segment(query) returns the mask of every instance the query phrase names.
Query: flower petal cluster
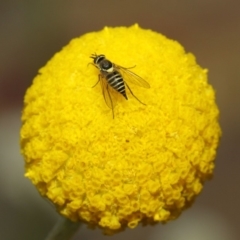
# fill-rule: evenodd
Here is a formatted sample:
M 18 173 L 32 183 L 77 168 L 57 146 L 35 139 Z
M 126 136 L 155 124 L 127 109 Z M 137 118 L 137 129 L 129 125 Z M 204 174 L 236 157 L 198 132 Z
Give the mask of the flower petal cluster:
M 105 28 L 101 31 L 89 33 L 73 40 L 59 52 L 41 69 L 26 93 L 22 115 L 21 142 L 21 151 L 25 160 L 26 177 L 30 179 L 42 195 L 54 203 L 59 213 L 74 221 L 82 221 L 112 231 L 118 231 L 126 227 L 135 228 L 140 222 L 147 223 L 166 222 L 179 216 L 183 209 L 189 206 L 201 191 L 204 183 L 213 173 L 216 151 L 221 133 L 218 121 L 219 111 L 215 103 L 215 93 L 207 79 L 207 70 L 200 67 L 191 53 L 186 53 L 180 44 L 150 30 L 141 29 L 138 25 L 128 27 Z M 112 112 L 105 103 L 100 84 L 93 88 L 98 79 L 99 70 L 88 63 L 92 61 L 89 57 L 92 53 L 102 54 L 115 63 L 125 67 L 137 66 L 132 70 L 143 78 L 152 86 L 148 89 L 129 84 L 134 94 L 147 105 L 140 104 L 128 91 L 128 101 L 117 93 L 118 103 L 114 109 L 115 119 L 112 118 Z

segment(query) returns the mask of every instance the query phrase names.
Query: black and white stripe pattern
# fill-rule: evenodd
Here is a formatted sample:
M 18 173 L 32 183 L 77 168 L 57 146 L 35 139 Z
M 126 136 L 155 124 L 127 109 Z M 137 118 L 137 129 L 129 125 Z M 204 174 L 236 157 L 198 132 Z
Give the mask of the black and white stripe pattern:
M 126 91 L 125 89 L 125 85 L 122 77 L 120 73 L 115 70 L 115 71 L 106 74 L 106 79 L 111 87 L 113 87 L 116 91 L 120 93 L 127 99 Z
M 105 58 L 105 55 L 101 55 L 103 54 L 99 55 L 93 55 L 94 60 L 94 64 L 98 67 L 102 75 L 106 80 L 111 87 L 121 94 L 127 99 L 128 99 L 126 93 L 124 81 L 122 76 L 115 68 L 113 63 Z
M 106 103 L 108 107 L 112 109 L 113 117 L 114 119 L 114 108 L 118 100 L 116 99 L 115 91 L 119 93 L 127 100 L 128 100 L 126 92 L 126 87 L 130 94 L 143 105 L 147 105 L 139 100 L 134 94 L 130 88 L 127 82 L 128 81 L 138 86 L 146 88 L 150 88 L 149 83 L 139 76 L 128 69 L 130 69 L 134 67 L 127 68 L 116 64 L 110 61 L 102 54 L 98 55 L 95 53 L 89 57 L 93 59 L 93 63 L 90 64 L 94 65 L 99 71 L 98 78 L 98 82 L 94 86 L 101 82 L 102 92 Z

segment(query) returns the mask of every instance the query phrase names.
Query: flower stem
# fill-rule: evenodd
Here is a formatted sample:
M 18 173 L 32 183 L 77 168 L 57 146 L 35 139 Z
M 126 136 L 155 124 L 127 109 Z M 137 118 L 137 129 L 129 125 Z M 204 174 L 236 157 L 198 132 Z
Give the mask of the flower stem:
M 57 222 L 53 228 L 45 239 L 46 240 L 70 240 L 76 232 L 80 224 L 80 222 L 73 222 L 65 218 L 63 218 L 61 217 Z

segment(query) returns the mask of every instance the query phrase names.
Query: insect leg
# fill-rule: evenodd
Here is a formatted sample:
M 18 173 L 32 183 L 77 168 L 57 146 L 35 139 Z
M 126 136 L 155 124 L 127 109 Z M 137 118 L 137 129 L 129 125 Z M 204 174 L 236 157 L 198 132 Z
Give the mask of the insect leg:
M 140 101 L 134 94 L 126 82 L 125 83 L 125 84 L 130 92 L 135 98 L 136 99 L 141 103 L 141 104 L 146 105 L 146 104 Z
M 111 96 L 109 92 L 109 86 L 107 83 L 106 90 L 107 88 L 107 93 L 109 97 L 111 104 L 112 113 L 113 115 L 113 120 L 114 118 L 114 109 L 112 100 Z
M 120 66 L 119 67 L 125 70 L 131 69 L 136 67 L 136 65 L 135 65 L 131 67 L 126 67 L 128 68 Z
M 91 87 L 94 88 L 99 82 L 101 78 L 101 75 L 99 73 L 98 78 L 98 82 L 97 80 L 96 84 L 95 84 Z

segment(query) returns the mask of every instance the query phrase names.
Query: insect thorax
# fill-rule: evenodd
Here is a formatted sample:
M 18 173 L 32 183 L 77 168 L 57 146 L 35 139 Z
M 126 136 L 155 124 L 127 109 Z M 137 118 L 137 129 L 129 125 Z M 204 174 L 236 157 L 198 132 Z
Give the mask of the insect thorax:
M 105 59 L 103 60 L 99 63 L 100 67 L 103 72 L 108 72 L 108 73 L 113 71 L 114 70 L 112 62 L 108 61 L 110 60 Z

